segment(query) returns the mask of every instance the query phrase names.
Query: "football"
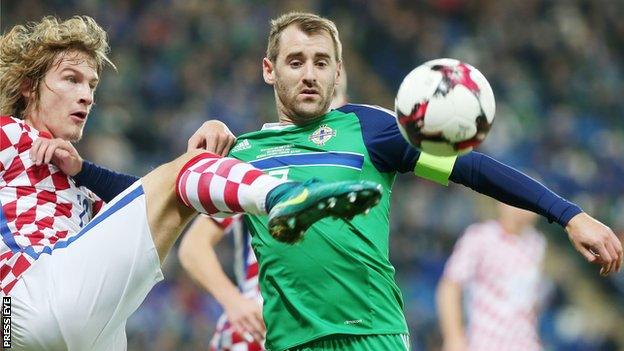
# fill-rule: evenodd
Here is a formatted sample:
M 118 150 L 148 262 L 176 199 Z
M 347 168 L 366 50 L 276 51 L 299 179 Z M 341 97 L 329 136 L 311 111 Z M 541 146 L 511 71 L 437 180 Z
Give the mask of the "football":
M 399 128 L 405 139 L 414 146 L 430 154 L 441 156 L 449 156 L 468 152 L 481 143 L 487 135 L 494 119 L 495 109 L 495 98 L 490 85 L 482 73 L 472 66 L 456 59 L 445 58 L 429 61 L 417 67 L 406 76 L 401 84 L 395 99 L 395 111 Z

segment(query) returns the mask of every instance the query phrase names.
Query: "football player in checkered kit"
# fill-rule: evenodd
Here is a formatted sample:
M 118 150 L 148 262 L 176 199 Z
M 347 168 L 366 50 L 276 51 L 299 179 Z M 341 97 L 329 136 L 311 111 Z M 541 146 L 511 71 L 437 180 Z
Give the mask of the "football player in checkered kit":
M 178 253 L 181 265 L 194 280 L 220 303 L 224 311 L 217 322 L 215 333 L 211 340 L 209 351 L 264 351 L 264 337 L 266 329 L 262 315 L 262 301 L 258 281 L 258 263 L 251 245 L 252 238 L 241 215 L 223 220 L 199 216 L 184 235 L 181 241 Z M 231 281 L 224 271 L 219 261 L 214 246 L 226 236 L 234 242 L 234 252 L 233 263 L 235 278 L 235 282 Z
M 541 350 L 537 325 L 538 299 L 546 241 L 542 233 L 538 232 L 534 226 L 537 215 L 531 212 L 500 203 L 498 207 L 498 219 L 470 225 L 465 231 L 456 244 L 453 251 L 446 264 L 443 276 L 438 286 L 437 297 L 438 311 L 441 330 L 444 341 L 444 350 L 520 350 L 524 351 Z M 462 301 L 466 301 L 467 325 L 463 326 Z
M 313 222 L 326 216 L 351 217 L 370 208 L 380 196 L 377 184 L 370 182 L 325 183 L 316 181 L 301 183 L 289 182 L 269 176 L 242 161 L 220 156 L 235 140 L 224 125 L 218 121 L 207 122 L 202 130 L 212 130 L 207 134 L 194 134 L 189 145 L 203 145 L 209 150 L 191 150 L 174 160 L 157 168 L 142 178 L 117 173 L 83 161 L 71 144 L 79 140 L 91 109 L 100 75 L 106 65 L 115 67 L 109 59 L 106 34 L 91 17 L 77 16 L 65 21 L 48 16 L 39 22 L 15 26 L 0 38 L 0 246 L 0 295 L 12 297 L 13 348 L 17 350 L 118 350 L 126 348 L 125 322 L 138 307 L 154 284 L 163 278 L 160 265 L 182 229 L 198 212 L 209 214 L 245 212 L 268 216 L 276 239 L 290 241 L 299 237 Z M 335 206 L 333 212 L 324 209 L 329 198 Z

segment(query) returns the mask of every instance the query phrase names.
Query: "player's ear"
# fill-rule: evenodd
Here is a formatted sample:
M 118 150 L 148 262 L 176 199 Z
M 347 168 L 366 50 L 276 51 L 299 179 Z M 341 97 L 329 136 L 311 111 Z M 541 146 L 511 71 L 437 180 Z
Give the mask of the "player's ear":
M 340 84 L 341 79 L 343 79 L 342 74 L 342 61 L 337 61 L 337 67 L 335 77 L 335 85 L 337 88 Z
M 33 93 L 32 88 L 32 80 L 28 78 L 24 79 L 20 85 L 20 89 L 21 95 L 27 99 L 29 99 Z
M 275 83 L 275 79 L 274 68 L 273 63 L 266 57 L 262 60 L 263 76 L 265 82 L 270 85 L 272 85 Z

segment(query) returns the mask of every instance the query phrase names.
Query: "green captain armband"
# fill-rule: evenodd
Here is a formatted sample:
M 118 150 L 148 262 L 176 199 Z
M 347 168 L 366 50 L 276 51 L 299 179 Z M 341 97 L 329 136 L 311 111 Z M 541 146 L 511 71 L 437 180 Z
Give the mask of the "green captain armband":
M 451 156 L 435 156 L 421 151 L 420 155 L 415 167 L 414 171 L 417 176 L 430 180 L 443 185 L 448 185 L 448 179 L 452 171 L 455 162 L 457 158 L 457 155 Z

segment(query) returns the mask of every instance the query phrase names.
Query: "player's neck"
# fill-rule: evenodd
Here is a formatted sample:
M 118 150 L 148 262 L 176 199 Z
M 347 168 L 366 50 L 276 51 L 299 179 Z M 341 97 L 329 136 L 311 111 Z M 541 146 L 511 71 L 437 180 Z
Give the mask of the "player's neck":
M 50 132 L 43 122 L 42 121 L 42 120 L 37 113 L 29 112 L 25 112 L 24 115 L 24 121 L 26 124 L 40 132 L 44 132 L 49 134 Z
M 498 222 L 503 229 L 505 233 L 505 234 L 509 235 L 516 236 L 523 232 L 525 230 L 526 226 L 527 225 L 522 225 L 522 223 L 514 222 L 516 221 L 502 220 L 498 220 Z
M 288 116 L 284 114 L 280 114 L 279 119 L 279 124 L 286 125 L 292 125 L 303 126 L 314 122 L 323 117 L 325 114 L 320 115 L 316 117 L 308 118 L 299 118 L 297 117 L 293 118 Z
M 277 108 L 278 116 L 278 120 L 280 124 L 285 125 L 292 125 L 303 126 L 314 122 L 318 120 L 327 114 L 329 110 L 326 111 L 317 116 L 305 117 L 298 115 L 293 111 L 284 107 L 283 105 L 278 103 Z

